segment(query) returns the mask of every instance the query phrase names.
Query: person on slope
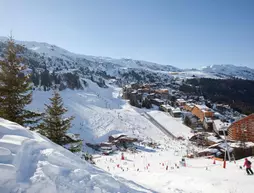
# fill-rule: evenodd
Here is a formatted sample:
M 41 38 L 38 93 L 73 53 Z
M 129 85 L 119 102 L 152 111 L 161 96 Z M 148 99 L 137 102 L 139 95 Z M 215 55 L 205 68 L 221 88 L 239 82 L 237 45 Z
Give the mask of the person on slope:
M 251 163 L 246 157 L 245 160 L 243 167 L 246 167 L 246 171 L 248 175 L 253 175 L 253 172 L 251 168 Z

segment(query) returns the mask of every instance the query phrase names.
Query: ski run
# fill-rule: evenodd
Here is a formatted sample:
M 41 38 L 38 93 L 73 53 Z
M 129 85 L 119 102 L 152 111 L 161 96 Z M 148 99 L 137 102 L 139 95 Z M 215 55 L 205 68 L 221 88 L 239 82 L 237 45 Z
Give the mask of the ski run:
M 86 80 L 89 85 L 82 90 L 65 90 L 60 92 L 69 115 L 75 116 L 70 133 L 79 134 L 84 143 L 94 143 L 105 142 L 110 135 L 125 133 L 147 142 L 153 142 L 159 144 L 158 148 L 150 148 L 142 143 L 138 144 L 138 153 L 124 152 L 118 152 L 107 156 L 94 152 L 90 148 L 84 147 L 89 153 L 93 153 L 95 165 L 91 165 L 65 149 L 57 145 L 40 135 L 7 120 L 0 119 L 0 193 L 19 192 L 48 192 L 52 193 L 57 192 L 65 193 L 74 192 L 118 192 L 122 193 L 133 192 L 189 193 L 253 193 L 253 176 L 248 176 L 244 169 L 240 169 L 245 160 L 228 162 L 225 170 L 222 162 L 204 158 L 185 158 L 185 163 L 180 162 L 186 152 L 198 148 L 185 141 L 176 140 L 163 132 L 145 115 L 147 114 L 157 121 L 175 137 L 183 136 L 187 137 L 191 136 L 190 129 L 182 124 L 181 119 L 172 117 L 154 109 L 147 110 L 131 107 L 128 102 L 120 98 L 121 89 L 109 85 L 109 88 L 101 88 L 91 81 Z M 28 107 L 33 110 L 43 110 L 45 104 L 52 93 L 36 90 L 33 94 L 33 103 Z M 254 159 L 250 159 L 254 164 Z

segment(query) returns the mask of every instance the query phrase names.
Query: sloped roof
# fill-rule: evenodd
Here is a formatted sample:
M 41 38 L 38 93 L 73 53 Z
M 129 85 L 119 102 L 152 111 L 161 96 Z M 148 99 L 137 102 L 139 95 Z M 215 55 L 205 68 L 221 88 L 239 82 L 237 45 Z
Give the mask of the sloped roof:
M 229 128 L 230 128 L 236 124 L 251 117 L 253 117 L 254 119 L 254 113 L 252 113 L 252 114 L 248 116 L 236 121 L 231 124 Z

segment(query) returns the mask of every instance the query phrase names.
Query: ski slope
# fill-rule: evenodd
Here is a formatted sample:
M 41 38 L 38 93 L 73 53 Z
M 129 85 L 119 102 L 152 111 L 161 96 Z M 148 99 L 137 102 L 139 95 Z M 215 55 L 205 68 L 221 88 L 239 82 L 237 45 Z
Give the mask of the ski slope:
M 244 160 L 237 161 L 236 163 L 232 162 L 231 163 L 227 162 L 227 166 L 224 170 L 222 161 L 217 161 L 214 165 L 212 159 L 198 158 L 186 160 L 186 167 L 182 166 L 179 162 L 186 153 L 186 144 L 182 144 L 176 141 L 172 140 L 159 149 L 155 150 L 155 151 L 146 147 L 146 151 L 136 154 L 124 153 L 125 160 L 120 160 L 121 154 L 101 157 L 97 159 L 95 164 L 114 175 L 122 177 L 128 180 L 133 180 L 137 183 L 143 186 L 154 190 L 161 193 L 241 193 L 253 193 L 253 184 L 254 176 L 248 176 L 245 171 L 245 169 L 239 169 L 239 167 L 243 165 Z M 253 163 L 254 159 L 249 158 Z M 168 165 L 168 171 L 166 169 Z
M 139 185 L 148 189 L 147 191 L 166 193 L 211 193 L 215 192 L 224 193 L 252 193 L 253 185 L 253 176 L 247 176 L 244 170 L 240 170 L 239 166 L 243 164 L 242 159 L 236 163 L 227 163 L 227 169 L 222 169 L 222 163 L 217 161 L 214 165 L 213 160 L 209 160 L 204 158 L 194 159 L 187 159 L 187 167 L 182 167 L 176 168 L 175 164 L 179 165 L 179 162 L 186 153 L 200 150 L 191 144 L 187 140 L 181 141 L 173 140 L 167 136 L 149 121 L 146 117 L 141 115 L 142 112 L 147 112 L 177 136 L 179 135 L 187 138 L 190 134 L 190 129 L 182 124 L 180 119 L 176 119 L 162 112 L 154 110 L 137 109 L 131 106 L 125 101 L 119 98 L 120 89 L 112 86 L 104 89 L 100 88 L 93 82 L 86 80 L 89 86 L 82 90 L 65 90 L 60 92 L 65 104 L 69 111 L 68 114 L 76 117 L 70 132 L 79 133 L 81 138 L 88 142 L 99 142 L 106 141 L 109 135 L 126 132 L 145 140 L 154 141 L 160 143 L 160 149 L 151 149 L 140 145 L 140 153 L 136 154 L 125 153 L 125 160 L 120 160 L 120 153 L 114 154 L 110 156 L 105 156 L 97 155 L 95 161 L 97 166 L 104 170 L 121 179 L 132 180 Z M 29 108 L 36 110 L 44 108 L 44 103 L 48 103 L 48 97 L 51 97 L 52 92 L 35 91 L 33 96 L 34 100 Z M 133 190 L 129 192 L 138 192 Z M 165 169 L 168 165 L 168 170 Z
M 93 192 L 100 193 L 109 192 L 153 192 L 134 183 L 112 175 L 101 170 L 89 164 L 65 149 L 53 143 L 47 139 L 16 124 L 0 118 L 0 171 L 1 175 L 0 180 L 0 192 L 3 193 L 17 192 L 38 193 L 53 193 L 58 192 L 64 193 Z
M 178 137 L 182 136 L 186 138 L 190 137 L 194 134 L 191 133 L 191 129 L 183 124 L 181 118 L 175 118 L 170 115 L 167 113 L 159 111 L 151 111 L 147 113 L 152 117 L 166 129 L 176 137 Z
M 89 142 L 93 143 L 106 141 L 109 135 L 126 132 L 142 139 L 152 140 L 151 136 L 153 136 L 153 140 L 164 141 L 166 138 L 162 132 L 158 130 L 155 126 L 142 116 L 132 107 L 126 101 L 119 98 L 120 89 L 115 87 L 101 88 L 95 83 L 86 79 L 88 86 L 83 89 L 85 90 L 65 90 L 60 92 L 64 102 L 64 105 L 68 110 L 67 116 L 75 116 L 70 132 L 80 134 L 80 136 L 85 142 Z M 33 91 L 33 101 L 29 108 L 29 109 L 43 111 L 45 103 L 50 103 L 48 98 L 52 96 L 52 91 L 45 92 L 43 91 Z

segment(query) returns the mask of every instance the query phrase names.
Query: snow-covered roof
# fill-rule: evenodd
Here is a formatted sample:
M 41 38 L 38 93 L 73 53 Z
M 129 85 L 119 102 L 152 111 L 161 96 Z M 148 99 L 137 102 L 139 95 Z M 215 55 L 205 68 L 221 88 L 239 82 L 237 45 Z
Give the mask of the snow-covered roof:
M 230 143 L 227 143 L 227 146 L 225 142 L 221 142 L 216 144 L 215 144 L 211 146 L 209 146 L 209 148 L 213 148 L 218 147 L 222 149 L 223 150 L 225 150 L 227 147 L 228 144 L 228 149 L 230 153 L 231 151 L 232 153 L 233 149 Z
M 173 107 L 167 104 L 165 105 L 160 105 L 163 107 L 168 110 L 172 109 Z
M 211 109 L 205 105 L 194 105 L 203 112 L 207 112 L 211 111 Z
M 159 102 L 165 102 L 163 100 L 156 98 L 152 100 Z
M 243 145 L 239 142 L 234 142 L 236 143 L 230 143 L 228 144 L 232 147 L 238 148 L 242 146 Z M 252 142 L 245 142 L 245 146 L 248 148 L 249 147 L 254 147 L 254 143 Z
M 222 122 L 221 120 L 217 119 L 218 120 L 214 120 L 214 124 L 216 128 L 218 131 L 227 130 L 228 128 L 231 124 L 232 123 Z
M 199 153 L 206 152 L 211 152 L 209 153 L 214 154 L 218 152 L 218 150 L 213 148 L 206 148 L 206 149 L 199 151 Z
M 180 98 L 181 99 L 177 99 L 177 102 L 183 103 L 186 102 L 185 100 Z
M 208 123 L 212 123 L 213 121 L 214 120 L 208 117 L 205 117 L 205 122 Z
M 179 113 L 183 112 L 179 109 L 181 108 L 179 108 L 172 109 L 172 112 L 175 113 Z
M 190 107 L 194 107 L 196 105 L 193 103 L 186 103 L 186 105 Z
M 218 138 L 214 136 L 211 136 L 207 137 L 208 140 L 213 142 L 218 143 L 224 141 L 222 139 L 218 139 Z
M 117 134 L 110 135 L 114 138 L 117 138 L 121 136 L 127 136 L 127 133 L 119 133 Z

